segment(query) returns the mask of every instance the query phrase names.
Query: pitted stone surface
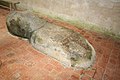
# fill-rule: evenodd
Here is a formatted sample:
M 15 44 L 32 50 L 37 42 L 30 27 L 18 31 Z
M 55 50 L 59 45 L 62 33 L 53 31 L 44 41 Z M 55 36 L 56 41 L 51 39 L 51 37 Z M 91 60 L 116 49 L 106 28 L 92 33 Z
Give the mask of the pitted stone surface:
M 95 59 L 95 51 L 91 44 L 83 37 L 78 33 L 63 27 L 59 26 L 49 23 L 44 20 L 40 19 L 40 18 L 35 16 L 34 14 L 26 12 L 14 12 L 10 14 L 7 19 L 7 25 L 8 29 L 11 33 L 20 37 L 27 38 L 28 38 L 32 45 L 38 50 L 45 54 L 50 56 L 54 58 L 64 65 L 64 66 L 68 67 L 72 67 L 76 69 L 85 68 L 86 68 L 90 67 L 93 63 Z
M 43 27 L 37 30 L 32 34 L 31 39 L 31 43 L 34 47 L 40 51 L 41 51 L 46 54 L 56 59 L 62 63 L 64 65 L 68 67 L 73 67 L 77 69 L 82 68 L 86 68 L 90 67 L 93 63 L 95 58 L 95 53 L 94 49 L 85 38 L 84 38 L 78 33 L 71 30 L 67 29 L 66 28 L 55 25 L 49 23 L 45 23 L 47 24 Z
M 26 11 L 20 12 L 15 11 L 13 12 L 12 12 L 8 15 L 7 20 L 7 25 L 9 32 L 20 37 L 29 38 L 30 38 L 31 35 L 33 31 L 43 26 L 46 22 L 45 20 L 41 19 L 36 15 L 34 15 L 30 12 Z

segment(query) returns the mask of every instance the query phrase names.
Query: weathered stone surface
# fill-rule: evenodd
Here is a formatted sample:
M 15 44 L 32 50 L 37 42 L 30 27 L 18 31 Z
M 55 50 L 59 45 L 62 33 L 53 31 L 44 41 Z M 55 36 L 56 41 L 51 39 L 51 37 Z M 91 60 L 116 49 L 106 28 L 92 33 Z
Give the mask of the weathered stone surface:
M 86 68 L 90 67 L 93 63 L 95 59 L 95 53 L 94 49 L 87 40 L 82 37 L 79 33 L 66 29 L 66 28 L 55 25 L 48 23 L 46 23 L 45 26 L 37 30 L 32 34 L 31 39 L 31 41 L 30 39 L 32 45 L 37 49 L 42 52 L 56 59 L 62 63 L 64 65 L 68 67 L 74 67 L 76 69 L 82 68 Z
M 54 58 L 60 62 L 67 67 L 72 67 L 76 69 L 82 68 L 86 68 L 90 67 L 93 63 L 95 59 L 95 51 L 91 44 L 83 37 L 78 33 L 60 26 L 55 25 L 47 22 L 44 20 L 43 20 L 31 13 L 25 12 L 14 12 L 10 14 L 7 19 L 7 25 L 8 29 L 11 33 L 20 37 L 27 38 L 28 38 L 32 45 L 38 50 L 45 54 L 50 56 Z
M 43 26 L 46 22 L 45 20 L 41 19 L 36 15 L 32 14 L 31 12 L 25 11 L 19 12 L 15 11 L 11 13 L 10 13 L 8 17 L 7 18 L 7 25 L 9 32 L 17 36 L 25 38 L 30 38 L 31 35 L 33 31 L 34 31 L 39 28 Z

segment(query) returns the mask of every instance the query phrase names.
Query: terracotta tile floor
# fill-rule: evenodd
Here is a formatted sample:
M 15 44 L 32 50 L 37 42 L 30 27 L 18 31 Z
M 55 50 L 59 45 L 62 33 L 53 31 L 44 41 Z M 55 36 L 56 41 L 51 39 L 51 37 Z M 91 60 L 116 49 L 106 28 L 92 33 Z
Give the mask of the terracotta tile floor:
M 112 38 L 108 37 L 105 36 L 97 33 L 84 30 L 75 28 L 75 27 L 66 23 L 50 19 L 46 17 L 42 17 L 52 23 L 66 27 L 72 29 L 81 33 L 85 38 L 89 40 L 89 41 L 94 47 L 96 51 L 96 60 L 95 65 L 91 68 L 87 70 L 73 70 L 70 68 L 65 68 L 59 63 L 55 60 L 41 53 L 36 50 L 26 41 L 13 36 L 9 34 L 6 28 L 5 19 L 6 21 L 6 16 L 7 16 L 9 12 L 5 10 L 1 9 L 0 10 L 0 80 L 120 80 L 120 41 L 112 40 Z

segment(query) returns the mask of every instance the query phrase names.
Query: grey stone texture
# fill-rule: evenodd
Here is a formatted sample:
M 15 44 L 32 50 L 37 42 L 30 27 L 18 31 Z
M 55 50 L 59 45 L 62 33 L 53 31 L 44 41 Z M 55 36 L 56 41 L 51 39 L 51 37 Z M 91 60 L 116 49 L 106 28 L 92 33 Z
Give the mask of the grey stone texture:
M 52 57 L 57 60 L 61 63 L 66 67 L 73 67 L 74 69 L 87 68 L 91 66 L 94 63 L 95 59 L 95 51 L 91 44 L 79 33 L 77 32 L 75 32 L 66 28 L 49 23 L 33 14 L 33 13 L 28 12 L 24 11 L 26 12 L 22 11 L 24 12 L 12 12 L 7 18 L 7 25 L 9 32 L 15 35 L 23 38 L 27 38 L 29 40 L 33 47 L 45 54 Z
M 8 30 L 13 34 L 17 36 L 26 38 L 30 38 L 30 37 L 32 33 L 32 32 L 36 30 L 44 25 L 45 25 L 46 21 L 42 19 L 40 19 L 37 15 L 33 15 L 31 12 L 25 11 L 21 12 L 17 11 L 13 11 L 15 12 L 12 12 L 8 15 L 7 20 L 6 24 L 7 23 Z
M 31 40 L 30 40 L 32 45 L 38 50 L 56 59 L 61 62 L 61 63 L 67 67 L 74 67 L 76 69 L 82 68 L 86 68 L 90 67 L 93 63 L 95 59 L 95 53 L 94 49 L 86 39 L 82 37 L 79 33 L 69 30 L 63 27 L 58 26 L 48 23 L 46 23 L 46 25 L 40 29 L 36 30 L 32 35 Z

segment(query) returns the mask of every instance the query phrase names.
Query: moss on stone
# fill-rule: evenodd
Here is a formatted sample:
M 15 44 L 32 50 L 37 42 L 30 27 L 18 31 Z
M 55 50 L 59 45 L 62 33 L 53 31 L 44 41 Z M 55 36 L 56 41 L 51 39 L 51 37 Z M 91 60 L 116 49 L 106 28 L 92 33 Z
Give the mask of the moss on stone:
M 40 39 L 38 36 L 37 40 L 39 44 L 40 43 L 43 41 L 41 37 Z
M 89 58 L 91 61 L 92 53 L 93 52 L 87 52 L 86 56 L 88 60 Z

